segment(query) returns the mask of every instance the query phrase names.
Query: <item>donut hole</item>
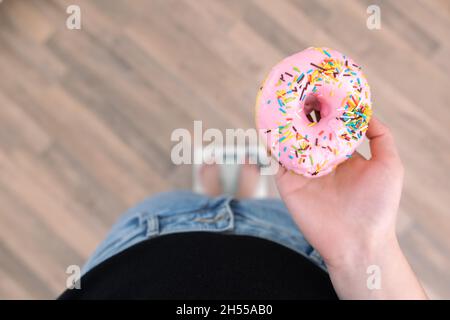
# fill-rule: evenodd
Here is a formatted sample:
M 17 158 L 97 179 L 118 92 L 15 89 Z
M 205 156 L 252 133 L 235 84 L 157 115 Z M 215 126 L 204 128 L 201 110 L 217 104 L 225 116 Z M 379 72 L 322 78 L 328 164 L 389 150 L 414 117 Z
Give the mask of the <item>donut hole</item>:
M 313 95 L 308 95 L 305 100 L 304 108 L 304 112 L 306 117 L 310 123 L 315 123 L 320 122 L 320 120 L 326 116 L 326 109 L 325 105 L 317 96 Z

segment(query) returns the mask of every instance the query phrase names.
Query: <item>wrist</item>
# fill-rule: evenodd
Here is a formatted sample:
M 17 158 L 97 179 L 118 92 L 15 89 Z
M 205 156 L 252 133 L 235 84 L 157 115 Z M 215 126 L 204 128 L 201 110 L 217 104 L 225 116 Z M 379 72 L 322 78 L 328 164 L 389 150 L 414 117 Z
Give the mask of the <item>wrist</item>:
M 396 237 L 394 234 L 379 241 L 354 252 L 333 263 L 327 264 L 329 274 L 335 289 L 339 297 L 345 299 L 427 299 L 426 294 L 402 252 Z
M 328 258 L 324 258 L 326 265 L 330 272 L 334 271 L 338 272 L 363 268 L 367 268 L 371 265 L 377 265 L 382 264 L 383 261 L 391 256 L 401 254 L 401 250 L 394 230 L 381 236 L 366 237 L 360 241 L 354 241 L 351 245 L 347 246 L 344 252 L 339 253 L 335 253 L 333 257 Z

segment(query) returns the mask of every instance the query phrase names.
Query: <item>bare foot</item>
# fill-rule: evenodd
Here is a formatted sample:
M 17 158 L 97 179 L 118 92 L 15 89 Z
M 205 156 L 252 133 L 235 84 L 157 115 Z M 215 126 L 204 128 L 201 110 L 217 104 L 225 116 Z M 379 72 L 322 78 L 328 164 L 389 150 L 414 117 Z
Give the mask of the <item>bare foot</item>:
M 246 164 L 241 165 L 239 180 L 238 187 L 238 191 L 236 195 L 237 199 L 243 199 L 250 198 L 254 197 L 259 181 L 260 177 L 260 169 L 258 165 L 245 163 Z
M 220 167 L 216 164 L 203 164 L 200 169 L 200 180 L 205 193 L 205 194 L 213 197 L 221 195 L 223 192 L 220 179 Z

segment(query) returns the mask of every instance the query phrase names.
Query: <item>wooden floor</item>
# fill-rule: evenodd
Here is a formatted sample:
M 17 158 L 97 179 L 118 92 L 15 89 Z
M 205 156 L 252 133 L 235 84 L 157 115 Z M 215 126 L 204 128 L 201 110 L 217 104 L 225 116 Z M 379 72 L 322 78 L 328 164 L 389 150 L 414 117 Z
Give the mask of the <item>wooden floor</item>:
M 42 0 L 4 0 L 0 5 L 0 298 L 54 298 L 64 289 L 67 265 L 83 263 L 122 211 L 144 197 L 158 191 L 190 186 L 190 167 L 172 165 L 170 134 L 174 128 L 192 128 L 194 119 L 202 119 L 204 128 L 249 128 L 253 126 L 253 104 L 259 83 L 270 68 L 283 57 L 307 47 L 324 45 L 344 52 L 363 65 L 373 92 L 375 113 L 393 129 L 406 169 L 406 178 L 400 214 L 399 232 L 401 244 L 432 298 L 450 298 L 450 37 L 450 4 L 448 0 L 385 1 L 209 0 Z M 82 30 L 76 31 L 65 29 L 66 6 L 79 3 L 82 11 Z M 367 6 L 374 3 L 381 6 L 381 30 L 371 31 L 366 28 Z

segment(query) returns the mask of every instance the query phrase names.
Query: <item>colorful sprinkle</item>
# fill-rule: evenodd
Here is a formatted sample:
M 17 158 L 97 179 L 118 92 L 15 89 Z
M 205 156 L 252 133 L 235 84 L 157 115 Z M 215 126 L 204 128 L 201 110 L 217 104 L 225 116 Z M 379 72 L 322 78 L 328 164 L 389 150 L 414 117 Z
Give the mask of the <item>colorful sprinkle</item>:
M 324 49 L 322 49 L 323 53 L 327 55 L 329 57 L 331 57 L 330 53 L 329 53 Z

